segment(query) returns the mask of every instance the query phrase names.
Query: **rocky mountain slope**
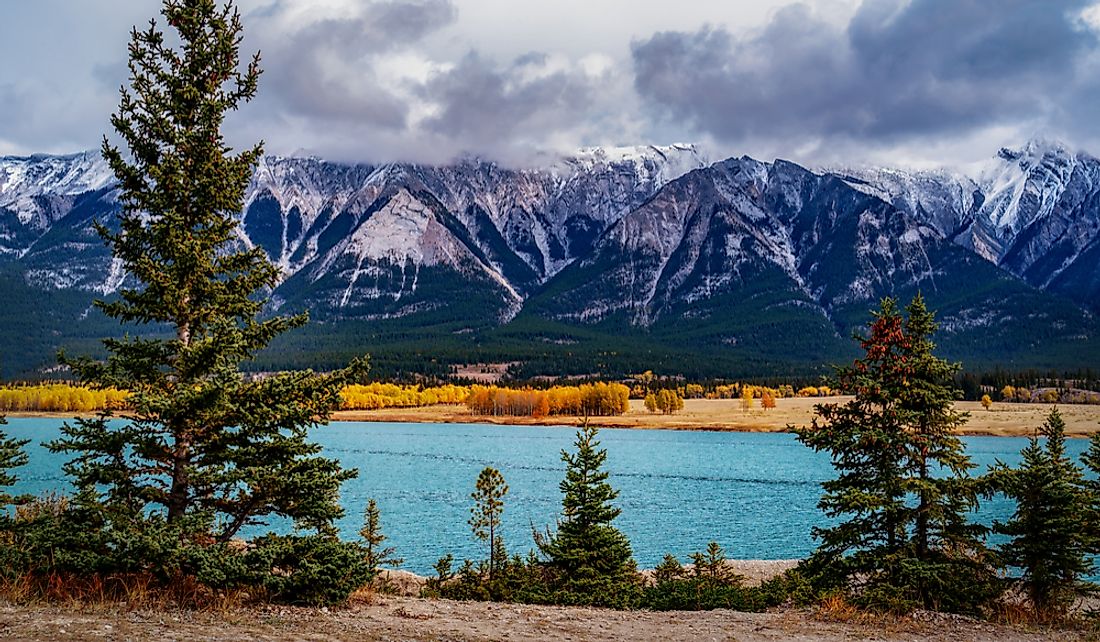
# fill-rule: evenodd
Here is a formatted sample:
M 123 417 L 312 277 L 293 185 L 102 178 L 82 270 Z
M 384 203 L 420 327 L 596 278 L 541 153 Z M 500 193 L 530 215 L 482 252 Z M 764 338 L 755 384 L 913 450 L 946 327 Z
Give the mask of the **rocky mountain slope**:
M 1043 290 L 1060 293 L 1094 309 L 1100 309 L 1100 160 L 1087 153 L 1075 152 L 1063 143 L 1035 140 L 1018 149 L 1001 149 L 996 157 L 976 170 L 973 177 L 944 171 L 916 172 L 871 168 L 833 170 L 855 188 L 881 198 L 936 227 L 941 234 Z
M 241 221 L 241 243 L 264 248 L 283 271 L 283 280 L 272 294 L 273 309 L 308 309 L 323 326 L 301 343 L 283 345 L 285 351 L 306 349 L 287 365 L 313 365 L 309 355 L 358 349 L 405 354 L 429 344 L 449 360 L 512 359 L 542 362 L 546 371 L 622 370 L 649 359 L 677 366 L 695 355 L 721 354 L 712 369 L 782 370 L 793 362 L 818 364 L 848 353 L 848 336 L 879 296 L 923 292 L 940 311 L 947 345 L 960 357 L 994 363 L 1062 366 L 1096 351 L 1094 310 L 1100 291 L 1100 204 L 1096 200 L 1100 161 L 1053 144 L 1031 143 L 1018 153 L 1005 150 L 975 178 L 948 172 L 915 172 L 863 168 L 813 172 L 789 162 L 764 163 L 747 157 L 711 163 L 693 146 L 587 149 L 537 169 L 511 169 L 471 158 L 441 168 L 415 165 L 342 165 L 309 158 L 265 158 L 251 181 Z M 123 284 L 123 274 L 91 231 L 92 219 L 109 221 L 116 205 L 109 173 L 95 154 L 60 157 L 0 158 L 0 293 L 24 300 L 0 314 L 0 355 L 11 354 L 0 366 L 22 372 L 48 361 L 48 349 L 73 336 L 95 336 L 92 296 L 109 296 Z M 31 340 L 15 340 L 34 320 Z M 48 313 L 37 301 L 55 301 Z

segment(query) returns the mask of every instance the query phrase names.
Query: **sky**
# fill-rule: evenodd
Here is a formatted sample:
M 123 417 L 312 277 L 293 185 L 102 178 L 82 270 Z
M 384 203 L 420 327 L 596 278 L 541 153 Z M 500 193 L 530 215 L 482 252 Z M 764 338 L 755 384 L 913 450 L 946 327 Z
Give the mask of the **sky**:
M 261 51 L 263 72 L 257 97 L 226 121 L 226 136 L 238 147 L 262 139 L 269 154 L 314 155 L 336 161 L 444 163 L 466 153 L 513 165 L 526 165 L 582 146 L 697 143 L 715 158 L 745 154 L 766 160 L 783 158 L 809 164 L 963 165 L 992 156 L 998 150 L 1040 135 L 1100 154 L 1100 7 L 1095 0 L 558 0 L 237 0 L 245 28 L 243 52 Z M 158 0 L 4 0 L 0 4 L 0 154 L 65 153 L 98 147 L 126 78 L 128 30 L 160 16 Z

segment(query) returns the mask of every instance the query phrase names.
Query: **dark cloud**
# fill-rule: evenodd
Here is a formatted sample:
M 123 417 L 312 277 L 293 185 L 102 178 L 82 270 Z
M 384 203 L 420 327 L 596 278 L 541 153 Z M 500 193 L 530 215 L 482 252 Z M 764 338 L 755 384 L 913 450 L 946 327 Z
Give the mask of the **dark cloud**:
M 439 107 L 439 113 L 425 121 L 424 126 L 430 131 L 475 145 L 480 143 L 553 130 L 577 125 L 577 119 L 583 119 L 591 100 L 592 82 L 583 73 L 572 70 L 547 70 L 547 55 L 535 53 L 524 54 L 508 67 L 498 67 L 475 53 L 469 53 L 454 68 L 435 76 L 423 86 L 421 93 L 424 98 Z
M 424 55 L 422 45 L 456 22 L 456 7 L 448 0 L 393 0 L 363 4 L 359 13 L 300 25 L 290 18 L 293 5 L 268 7 L 252 14 L 264 60 L 261 95 L 243 120 L 283 124 L 261 133 L 273 149 L 308 152 L 341 159 L 445 162 L 466 153 L 516 161 L 542 150 L 551 136 L 586 126 L 595 80 L 573 61 L 557 59 L 541 51 L 527 52 L 504 64 L 470 48 L 456 61 Z
M 1037 132 L 1100 152 L 1100 122 L 1094 107 L 1100 100 L 1100 8 L 1093 6 L 1087 26 L 1081 10 L 1100 0 L 868 0 L 808 0 L 792 5 L 786 0 L 704 0 L 670 5 L 666 0 L 572 0 L 547 7 L 487 0 L 237 0 L 245 17 L 244 53 L 261 50 L 263 71 L 258 98 L 227 120 L 227 137 L 239 147 L 264 138 L 271 153 L 310 153 L 339 160 L 444 162 L 464 152 L 512 162 L 582 145 L 690 142 L 712 143 L 714 155 L 782 156 L 805 162 L 966 162 Z M 0 38 L 0 56 L 12 64 L 0 67 L 0 153 L 65 152 L 96 145 L 117 105 L 119 85 L 126 82 L 126 44 L 130 27 L 158 15 L 157 3 L 149 0 L 0 2 L 0 24 L 19 26 Z
M 880 145 L 908 139 L 965 132 L 1046 117 L 1049 123 L 1058 105 L 1076 100 L 1084 88 L 1077 75 L 1078 64 L 1097 49 L 1096 33 L 1084 27 L 1079 15 L 1089 2 L 1056 0 L 866 0 L 846 26 L 830 22 L 803 4 L 780 9 L 763 28 L 739 38 L 722 28 L 704 28 L 694 33 L 664 32 L 632 44 L 635 88 L 652 111 L 725 141 L 769 138 L 797 146 L 802 138 L 841 139 Z

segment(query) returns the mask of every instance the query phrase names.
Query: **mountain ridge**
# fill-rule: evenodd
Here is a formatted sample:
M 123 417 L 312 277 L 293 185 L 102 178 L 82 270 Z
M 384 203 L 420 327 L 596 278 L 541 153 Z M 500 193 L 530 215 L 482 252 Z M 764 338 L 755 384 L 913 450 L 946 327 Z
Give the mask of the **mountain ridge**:
M 330 163 L 316 158 L 264 157 L 249 184 L 239 230 L 241 245 L 262 247 L 285 274 L 272 294 L 272 310 L 309 310 L 332 336 L 348 340 L 344 327 L 407 348 L 407 341 L 445 345 L 454 360 L 532 353 L 531 362 L 575 359 L 568 368 L 590 372 L 591 362 L 670 358 L 689 359 L 718 350 L 725 364 L 754 363 L 777 369 L 797 358 L 827 360 L 848 350 L 847 335 L 864 320 L 868 304 L 881 296 L 926 291 L 941 310 L 947 345 L 965 357 L 1009 364 L 1023 360 L 1068 365 L 1067 354 L 1095 358 L 1097 263 L 1086 262 L 1100 244 L 1100 161 L 1062 145 L 1037 143 L 999 153 L 976 179 L 952 173 L 873 168 L 809 169 L 788 161 L 763 162 L 745 156 L 712 162 L 695 146 L 588 148 L 541 168 L 514 169 L 471 158 L 446 166 Z M 75 308 L 122 286 L 121 271 L 89 228 L 92 218 L 108 219 L 116 206 L 111 183 L 90 153 L 58 157 L 0 158 L 0 272 L 12 292 L 55 291 Z M 50 321 L 43 346 L 90 333 L 82 319 Z M 313 353 L 352 350 L 315 335 Z M 766 350 L 778 340 L 790 345 L 780 360 Z M 20 357 L 13 370 L 25 371 L 32 357 Z M 5 334 L 19 323 L 0 319 Z

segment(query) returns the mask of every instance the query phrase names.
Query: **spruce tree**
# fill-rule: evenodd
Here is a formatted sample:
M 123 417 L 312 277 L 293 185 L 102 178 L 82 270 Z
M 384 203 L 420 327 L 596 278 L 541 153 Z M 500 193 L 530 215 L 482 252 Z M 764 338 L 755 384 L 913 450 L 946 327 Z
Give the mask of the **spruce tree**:
M 503 499 L 509 490 L 501 473 L 496 468 L 486 467 L 479 475 L 475 489 L 471 496 L 474 501 L 469 522 L 475 537 L 489 543 L 489 558 L 488 562 L 489 580 L 492 584 L 496 568 L 506 557 L 502 539 L 498 533 L 501 522 L 501 517 L 504 507 Z
M 120 210 L 117 226 L 96 225 L 127 275 L 118 300 L 96 302 L 103 312 L 123 323 L 149 327 L 152 334 L 105 340 L 107 361 L 63 358 L 84 384 L 130 390 L 126 418 L 108 422 L 110 414 L 67 424 L 52 450 L 76 455 L 65 467 L 83 493 L 114 515 L 137 521 L 147 515 L 201 531 L 222 542 L 272 514 L 292 519 L 300 527 L 327 531 L 342 512 L 336 500 L 341 482 L 356 474 L 319 455 L 320 447 L 308 440 L 309 430 L 328 418 L 344 385 L 361 374 L 363 363 L 326 375 L 298 372 L 252 378 L 239 369 L 277 335 L 306 323 L 306 316 L 259 318 L 265 304 L 264 294 L 276 285 L 280 273 L 260 248 L 242 248 L 237 229 L 245 191 L 263 146 L 259 144 L 236 154 L 226 145 L 221 130 L 225 116 L 255 95 L 260 74 L 258 53 L 243 67 L 239 64 L 242 24 L 232 1 L 221 7 L 215 0 L 164 0 L 161 14 L 178 37 L 178 47 L 152 21 L 146 30 L 133 29 L 129 50 L 130 82 L 111 121 L 128 154 L 104 138 L 102 152 L 117 179 Z
M 559 487 L 563 494 L 562 517 L 556 534 L 539 542 L 540 549 L 559 576 L 564 593 L 573 595 L 568 600 L 609 605 L 620 597 L 621 589 L 633 579 L 635 569 L 629 540 L 611 524 L 621 511 L 612 504 L 619 494 L 608 482 L 609 473 L 602 469 L 608 453 L 596 441 L 597 429 L 586 424 L 577 434 L 575 454 L 562 450 L 561 457 L 566 466 L 566 475 Z
M 982 539 L 987 529 L 968 520 L 966 515 L 978 506 L 978 485 L 969 473 L 974 468 L 956 431 L 967 422 L 969 414 L 956 411 L 953 403 L 963 396 L 953 381 L 962 366 L 941 359 L 934 354 L 935 345 L 932 338 L 938 327 L 919 292 L 906 308 L 901 355 L 903 381 L 898 406 L 907 423 L 906 434 L 909 440 L 904 475 L 906 493 L 917 498 L 912 517 L 912 558 L 908 566 L 920 603 L 927 608 L 936 607 L 942 587 L 936 577 L 943 573 L 959 573 L 953 565 L 969 566 L 971 573 L 980 569 L 974 566 L 984 551 Z
M 1090 556 L 1097 551 L 1089 529 L 1090 501 L 1082 471 L 1065 453 L 1064 421 L 1055 407 L 1044 424 L 1021 452 L 1023 462 L 1017 469 L 999 462 L 990 475 L 991 486 L 1016 502 L 1015 514 L 1006 522 L 995 522 L 993 531 L 1012 538 L 998 549 L 1005 565 L 1020 569 L 1019 583 L 1030 600 L 1039 620 L 1052 620 L 1064 617 L 1068 608 L 1090 586 L 1082 580 L 1093 573 L 1094 566 Z
M 966 515 L 977 503 L 976 485 L 967 472 L 972 468 L 954 431 L 966 418 L 952 409 L 957 394 L 950 381 L 957 367 L 934 356 L 931 336 L 936 326 L 919 295 L 908 307 L 906 320 L 893 299 L 885 298 L 871 320 L 868 336 L 857 335 L 865 354 L 851 366 L 838 368 L 831 386 L 849 391 L 855 396 L 846 404 L 818 404 L 811 426 L 797 429 L 798 439 L 815 450 L 829 453 L 838 476 L 823 483 L 824 493 L 818 505 L 837 524 L 813 529 L 820 544 L 811 561 L 825 578 L 852 588 L 867 605 L 903 611 L 914 606 L 973 611 L 992 595 L 992 571 L 985 562 L 980 537 L 982 529 L 968 522 Z

